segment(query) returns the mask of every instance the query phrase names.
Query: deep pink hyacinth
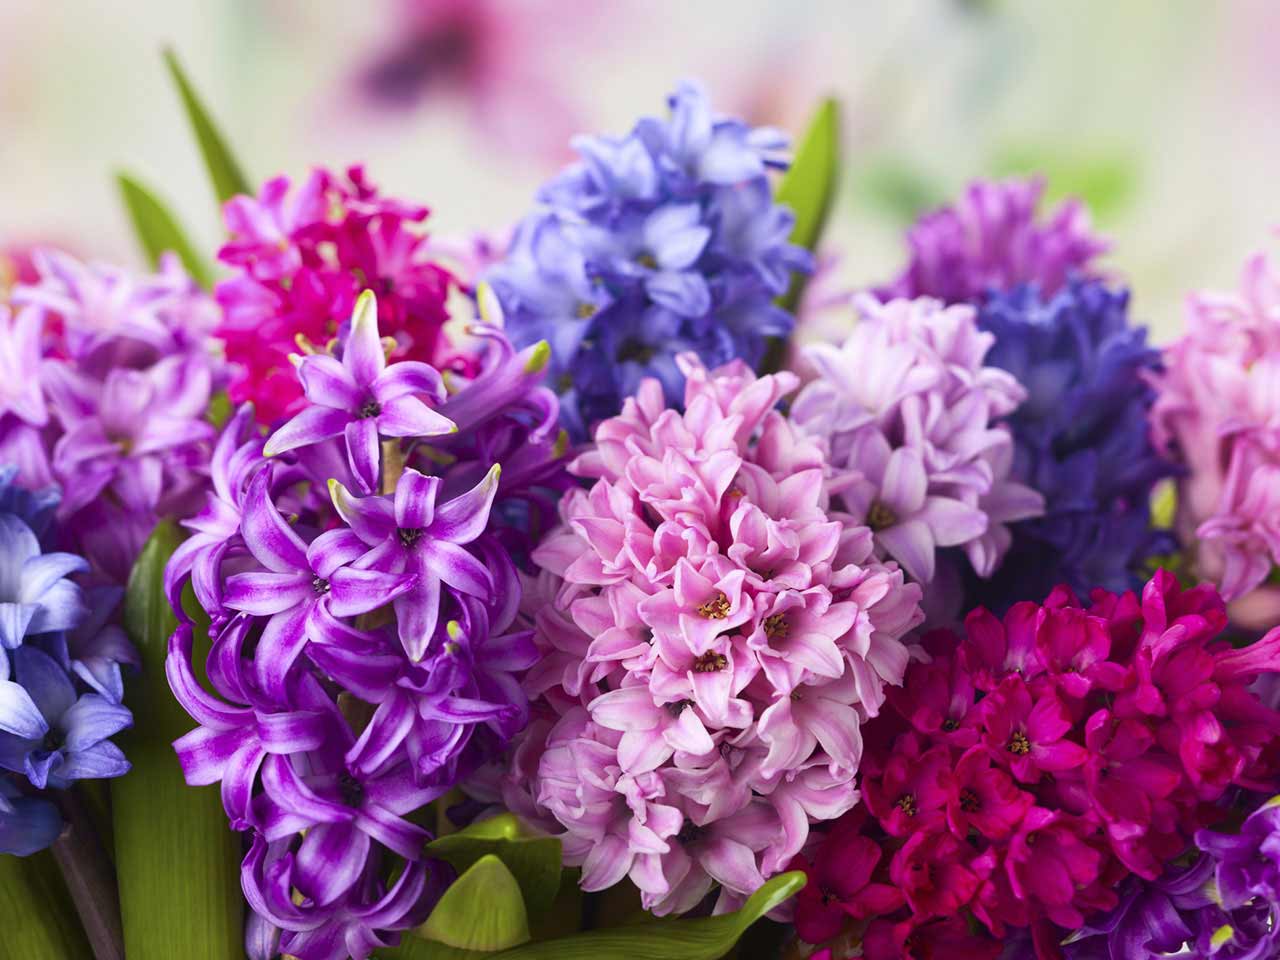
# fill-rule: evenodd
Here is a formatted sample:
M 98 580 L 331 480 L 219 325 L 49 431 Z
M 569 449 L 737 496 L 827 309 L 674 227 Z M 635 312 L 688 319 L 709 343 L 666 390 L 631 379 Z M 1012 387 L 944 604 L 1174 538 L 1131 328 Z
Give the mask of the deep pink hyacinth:
M 918 956 L 900 946 L 943 920 L 961 920 L 980 931 L 973 956 L 1030 927 L 1039 958 L 1056 957 L 1056 943 L 1092 915 L 1117 905 L 1116 887 L 1130 874 L 1152 881 L 1186 849 L 1196 831 L 1233 815 L 1223 799 L 1242 789 L 1275 791 L 1274 739 L 1280 735 L 1280 713 L 1261 701 L 1252 686 L 1259 676 L 1280 671 L 1280 628 L 1239 651 L 1219 637 L 1227 624 L 1223 601 L 1210 586 L 1182 589 L 1174 576 L 1160 570 L 1139 597 L 1096 591 L 1087 606 L 1060 587 L 1042 604 L 1018 603 L 1001 619 L 979 609 L 969 615 L 962 638 L 938 630 L 923 639 L 927 659 L 912 664 L 884 714 L 867 724 L 862 766 L 865 806 L 832 827 L 808 850 L 802 868 L 825 890 L 889 882 L 902 891 L 906 904 L 863 928 L 854 912 L 810 911 L 799 934 L 812 942 L 861 936 L 865 956 Z M 864 864 L 851 858 L 844 869 L 834 851 L 852 849 L 851 836 L 872 842 L 885 852 L 867 877 Z
M 788 373 L 758 378 L 740 361 L 709 371 L 690 355 L 681 360 L 688 381 L 684 413 L 665 407 L 660 383 L 647 380 L 620 415 L 604 422 L 571 469 L 592 484 L 565 495 L 560 526 L 533 555 L 543 571 L 530 611 L 545 658 L 527 681 L 546 727 L 536 721 L 504 786 L 508 806 L 538 816 L 544 827 L 562 836 L 567 862 L 583 866 L 583 889 L 599 890 L 629 876 L 656 913 L 684 912 L 719 884 L 727 903 L 749 894 L 802 850 L 812 823 L 836 818 L 856 804 L 862 722 L 881 711 L 885 685 L 900 683 L 909 655 L 902 637 L 920 620 L 918 587 L 905 583 L 898 566 L 875 559 L 872 532 L 856 519 L 829 510 L 826 482 L 832 472 L 819 447 L 802 436 L 774 407 L 797 383 Z
M 980 303 L 990 291 L 1003 291 L 1025 283 L 1035 284 L 1042 294 L 1052 296 L 1072 274 L 1097 275 L 1092 262 L 1109 248 L 1107 242 L 1092 232 L 1088 212 L 1078 200 L 1065 201 L 1044 220 L 1036 218 L 1045 185 L 1041 178 L 972 182 L 954 204 L 925 215 L 908 233 L 910 261 L 898 278 L 876 292 L 883 298 L 928 296 L 950 303 Z
M 973 309 L 966 305 L 946 307 L 931 299 L 879 302 L 865 296 L 857 302 L 861 317 L 842 345 L 814 344 L 804 354 L 818 375 L 798 394 L 791 419 L 809 436 L 821 442 L 833 468 L 827 483 L 834 507 L 871 529 L 878 554 L 898 561 L 910 577 L 924 585 L 932 606 L 945 606 L 947 588 L 955 576 L 941 576 L 936 590 L 929 590 L 939 566 L 939 550 L 960 547 L 976 573 L 983 578 L 994 573 L 1011 541 L 1006 524 L 1042 513 L 1044 500 L 1037 492 L 1010 479 L 1013 456 L 1012 435 L 998 421 L 1017 407 L 1026 393 L 1010 374 L 982 362 L 994 338 L 978 330 Z
M 377 295 L 379 329 L 394 341 L 391 359 L 437 363 L 445 357 L 441 331 L 448 318 L 445 302 L 454 279 L 434 258 L 421 227 L 428 215 L 427 208 L 381 196 L 358 165 L 341 176 L 319 168 L 296 188 L 283 176 L 266 181 L 257 197 L 239 196 L 227 202 L 223 213 L 229 237 L 218 258 L 232 270 L 232 276 L 218 283 L 217 298 L 225 313 L 216 334 L 224 341 L 233 373 L 230 392 L 233 403 L 254 402 L 259 420 L 271 424 L 302 408 L 302 393 L 288 358 L 303 345 L 322 347 L 338 336 L 362 289 L 373 289 Z

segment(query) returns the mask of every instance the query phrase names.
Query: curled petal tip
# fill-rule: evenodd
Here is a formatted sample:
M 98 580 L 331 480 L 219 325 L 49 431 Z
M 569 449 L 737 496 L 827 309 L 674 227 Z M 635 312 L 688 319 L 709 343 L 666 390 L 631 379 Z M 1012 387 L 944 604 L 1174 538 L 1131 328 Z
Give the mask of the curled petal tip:
M 532 374 L 539 373 L 547 367 L 551 354 L 551 349 L 548 341 L 542 340 L 530 348 L 524 369 L 525 373 Z
M 497 327 L 503 326 L 504 320 L 502 308 L 499 300 L 491 285 L 486 282 L 482 282 L 478 285 L 476 293 L 477 305 L 481 319 L 487 324 Z

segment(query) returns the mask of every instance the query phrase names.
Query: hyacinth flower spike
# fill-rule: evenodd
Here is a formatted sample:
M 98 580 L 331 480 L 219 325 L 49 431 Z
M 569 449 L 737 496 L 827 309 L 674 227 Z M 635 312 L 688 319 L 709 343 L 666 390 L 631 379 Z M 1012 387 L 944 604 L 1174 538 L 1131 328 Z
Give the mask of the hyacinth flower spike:
M 25 635 L 66 630 L 77 624 L 87 611 L 80 588 L 65 578 L 70 574 L 83 572 L 89 568 L 83 558 L 67 553 L 43 553 L 35 534 L 20 518 L 4 513 L 0 518 L 0 647 L 17 649 Z
M 341 360 L 326 354 L 312 354 L 295 360 L 307 400 L 312 404 L 275 431 L 266 445 L 265 455 L 272 456 L 339 436 L 345 437 L 348 460 L 362 493 L 373 493 L 378 483 L 380 437 L 431 437 L 453 433 L 457 426 L 418 398 L 425 395 L 438 405 L 445 398 L 445 389 L 436 369 L 419 361 L 401 361 L 388 369 L 383 345 L 378 333 L 376 297 L 366 290 L 357 301 Z
M 494 588 L 493 578 L 485 565 L 464 547 L 485 532 L 502 469 L 496 463 L 475 487 L 442 504 L 435 503 L 442 481 L 409 468 L 398 479 L 393 498 L 377 497 L 356 498 L 338 481 L 330 481 L 330 492 L 336 510 L 362 540 L 373 549 L 355 563 L 356 568 L 418 575 L 416 586 L 393 600 L 402 644 L 410 658 L 419 662 L 425 655 L 438 622 L 442 584 L 469 596 L 487 597 Z

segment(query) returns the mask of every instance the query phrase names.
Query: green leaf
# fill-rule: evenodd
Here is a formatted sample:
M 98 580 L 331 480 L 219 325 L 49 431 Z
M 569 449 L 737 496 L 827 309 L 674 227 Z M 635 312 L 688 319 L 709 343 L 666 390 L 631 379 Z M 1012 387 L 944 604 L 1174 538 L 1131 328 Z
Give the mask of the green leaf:
M 174 51 L 170 49 L 164 51 L 164 58 L 183 103 L 184 108 L 202 154 L 219 205 L 238 194 L 252 194 L 250 185 L 222 135 L 186 75 Z
M 496 856 L 516 879 L 529 915 L 539 917 L 549 910 L 559 890 L 562 857 L 560 841 L 553 837 L 519 837 L 520 826 L 515 817 L 508 813 L 471 826 L 463 831 L 436 839 L 427 845 L 426 854 L 446 861 L 461 873 L 485 856 Z
M 796 871 L 774 877 L 752 895 L 738 912 L 718 916 L 693 919 L 663 919 L 631 926 L 588 932 L 573 936 L 524 945 L 498 954 L 493 960 L 718 960 L 731 950 L 743 933 L 757 920 L 796 893 L 804 886 L 807 877 L 801 872 Z
M 163 253 L 172 252 L 177 255 L 193 278 L 207 290 L 211 283 L 210 270 L 192 247 L 174 216 L 159 199 L 136 179 L 125 173 L 119 173 L 115 178 L 137 238 L 151 265 L 156 267 Z
M 175 525 L 167 521 L 158 526 L 144 548 L 132 572 L 126 593 L 125 628 L 142 659 L 141 672 L 127 680 L 125 703 L 134 711 L 135 725 L 119 743 L 132 763 L 131 772 L 111 782 L 116 862 L 128 960 L 243 960 L 242 929 L 243 898 L 239 886 L 240 841 L 228 826 L 217 786 L 193 788 L 185 784 L 171 741 L 191 730 L 193 722 L 171 696 L 164 669 L 168 641 L 177 624 L 163 589 L 163 568 L 181 538 Z M 196 623 L 197 641 L 207 638 L 207 624 Z
M 26 857 L 0 854 L 0 937 L 0 960 L 59 960 L 92 956 L 90 945 L 78 922 L 76 911 L 53 856 L 48 850 Z
M 839 103 L 833 98 L 826 98 L 820 103 L 809 124 L 791 165 L 778 186 L 776 200 L 792 209 L 796 218 L 790 238 L 792 242 L 812 251 L 817 245 L 833 204 L 839 180 Z M 794 287 L 789 297 L 796 294 Z
M 474 862 L 445 892 L 426 921 L 417 931 L 421 937 L 461 949 L 480 951 L 496 951 L 528 942 L 530 937 L 527 913 L 520 887 L 512 873 L 496 855 L 486 854 Z

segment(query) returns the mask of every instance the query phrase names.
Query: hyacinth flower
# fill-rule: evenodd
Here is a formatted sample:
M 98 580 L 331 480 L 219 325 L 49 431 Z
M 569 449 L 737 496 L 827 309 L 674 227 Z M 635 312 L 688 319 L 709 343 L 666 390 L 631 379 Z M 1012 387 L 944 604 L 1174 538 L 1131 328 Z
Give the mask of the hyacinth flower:
M 224 314 L 215 334 L 224 344 L 231 371 L 230 398 L 236 405 L 252 401 L 256 418 L 271 426 L 308 406 L 290 360 L 300 343 L 322 348 L 342 332 L 336 319 L 352 317 L 358 294 L 367 287 L 377 291 L 378 327 L 394 341 L 393 359 L 440 364 L 449 358 L 442 328 L 449 317 L 445 306 L 454 278 L 437 261 L 421 226 L 429 215 L 425 207 L 381 196 L 358 165 L 340 175 L 318 168 L 296 187 L 283 175 L 265 182 L 256 197 L 237 196 L 226 203 L 223 216 L 229 236 L 218 257 L 232 274 L 218 283 L 216 295 Z
M 1091 232 L 1088 211 L 1075 199 L 1063 203 L 1044 220 L 1036 219 L 1045 184 L 1041 178 L 998 181 L 974 181 L 953 204 L 924 215 L 908 232 L 909 261 L 898 277 L 875 291 L 881 299 L 931 297 L 949 304 L 969 303 L 980 306 L 990 295 L 1026 284 L 1034 285 L 1044 296 L 1053 296 L 1073 275 L 1097 276 L 1093 261 L 1108 250 L 1109 243 Z
M 614 415 L 645 378 L 657 377 L 669 404 L 681 402 L 684 378 L 676 356 L 691 351 L 712 367 L 739 357 L 754 366 L 762 359 L 767 338 L 787 335 L 794 319 L 773 302 L 788 289 L 792 275 L 810 270 L 809 254 L 788 241 L 794 217 L 774 201 L 768 171 L 785 165 L 778 159 L 786 141 L 778 131 L 750 128 L 739 120 L 714 117 L 702 89 L 685 82 L 668 99 L 670 118 L 643 117 L 625 137 L 582 137 L 573 142 L 582 159 L 541 188 L 537 210 L 519 224 L 506 258 L 486 273 L 507 317 L 507 330 L 517 347 L 545 339 L 551 346 L 551 377 L 561 398 L 563 422 L 575 440 L 584 439 L 595 421 Z
M 1083 594 L 1096 586 L 1117 592 L 1140 585 L 1154 557 L 1172 551 L 1170 537 L 1152 531 L 1150 503 L 1156 483 L 1176 470 L 1149 439 L 1148 416 L 1155 394 L 1148 381 L 1159 368 L 1159 351 L 1146 345 L 1146 329 L 1128 321 L 1128 291 L 1096 281 L 1075 279 L 1047 297 L 1031 285 L 993 293 L 979 311 L 979 327 L 995 336 L 987 362 L 1007 371 L 1028 388 L 1027 399 L 1006 418 L 1014 440 L 1013 476 L 1044 495 L 1045 514 L 1011 525 L 1010 561 L 991 583 L 973 585 L 972 596 L 994 606 L 1007 606 L 1012 599 L 1042 600 L 1060 582 Z
M 927 605 L 936 612 L 959 603 L 953 570 L 962 550 L 964 568 L 985 579 L 996 571 L 1011 540 L 1010 523 L 1043 513 L 1043 499 L 1034 489 L 1013 479 L 1013 437 L 1001 420 L 1020 407 L 1027 390 L 1011 376 L 989 362 L 994 337 L 979 330 L 972 306 L 944 307 L 932 299 L 879 301 L 864 296 L 857 303 L 862 318 L 842 345 L 813 344 L 803 354 L 816 375 L 796 397 L 790 417 L 805 434 L 821 444 L 834 468 L 827 482 L 833 507 L 870 529 L 879 555 L 897 560 L 910 577 L 925 586 Z
M 1276 526 L 1275 498 L 1280 467 L 1277 427 L 1280 410 L 1273 390 L 1280 364 L 1280 280 L 1265 254 L 1259 253 L 1246 263 L 1238 292 L 1200 291 L 1189 297 L 1185 335 L 1164 350 L 1162 371 L 1152 375 L 1156 393 L 1150 416 L 1154 441 L 1182 470 L 1178 483 L 1176 527 L 1196 574 L 1216 582 L 1232 605 L 1233 617 L 1251 629 L 1267 629 L 1280 616 L 1280 591 L 1268 580 L 1280 559 L 1280 527 Z
M 528 538 L 526 524 L 563 485 L 554 396 L 539 383 L 545 374 L 545 348 L 517 353 L 496 328 L 476 331 L 488 349 L 473 374 L 443 381 L 435 369 L 417 360 L 386 361 L 373 292 L 368 292 L 330 352 L 308 354 L 295 362 L 307 407 L 263 438 L 249 409 L 240 410 L 216 445 L 205 508 L 187 523 L 194 535 L 170 562 L 165 589 L 176 602 L 188 580 L 211 618 L 214 641 L 206 664 L 211 692 L 196 681 L 189 622 L 172 637 L 166 671 L 174 694 L 200 726 L 174 744 L 189 783 L 219 783 L 231 828 L 251 834 L 241 882 L 254 915 L 246 945 L 311 960 L 364 957 L 422 921 L 452 876 L 448 867 L 422 857 L 428 834 L 414 816 L 501 752 L 530 716 L 520 679 L 539 657 L 529 631 L 516 622 L 525 554 L 507 548 Z M 350 454 L 352 415 L 373 401 L 371 463 Z M 510 484 L 494 456 L 510 454 L 520 468 Z M 418 434 L 395 427 L 419 424 Z
M 132 724 L 132 713 L 120 703 L 119 664 L 136 662 L 136 656 L 126 640 L 99 615 L 104 606 L 114 611 L 117 596 L 98 597 L 96 588 L 85 589 L 71 577 L 83 575 L 90 567 L 81 556 L 44 550 L 36 532 L 57 539 L 51 516 L 59 501 L 55 491 L 29 491 L 17 485 L 18 471 L 11 465 L 0 469 L 0 728 L 0 852 L 25 856 L 50 846 L 64 828 L 53 792 L 67 789 L 77 780 L 117 777 L 130 770 L 123 752 L 108 739 Z
M 688 911 L 718 885 L 725 905 L 749 895 L 804 847 L 812 823 L 832 818 L 856 804 L 861 722 L 881 710 L 885 685 L 900 682 L 909 655 L 902 639 L 919 620 L 919 587 L 904 583 L 902 570 L 876 558 L 870 529 L 829 507 L 824 481 L 832 471 L 822 452 L 774 408 L 797 384 L 791 373 L 756 378 L 740 360 L 710 371 L 692 354 L 679 358 L 686 385 L 682 412 L 667 405 L 663 383 L 647 379 L 619 416 L 604 421 L 570 468 L 591 485 L 568 491 L 561 503 L 561 524 L 532 554 L 542 573 L 527 608 L 543 660 L 525 679 L 536 717 L 497 785 L 505 804 L 561 838 L 567 863 L 583 866 L 582 889 L 602 890 L 628 877 L 640 888 L 645 906 L 661 914 Z
M 0 351 L 22 350 L 22 375 L 5 382 L 22 382 L 24 394 L 40 393 L 40 406 L 0 399 L 0 455 L 17 469 L 16 482 L 30 489 L 59 486 L 58 544 L 86 557 L 95 580 L 123 585 L 145 539 L 162 517 L 187 515 L 197 503 L 214 430 L 205 420 L 212 392 L 221 385 L 221 366 L 207 339 L 216 321 L 217 306 L 184 272 L 175 257 L 164 257 L 158 274 L 141 277 L 112 266 L 84 264 L 63 253 L 42 250 L 33 257 L 35 280 L 12 290 L 14 338 L 5 337 Z
M 1042 604 L 1023 601 L 998 618 L 981 607 L 968 615 L 962 637 L 938 630 L 923 638 L 927 657 L 911 664 L 902 688 L 889 694 L 890 709 L 866 725 L 862 787 L 867 808 L 832 826 L 800 862 L 816 885 L 834 894 L 890 882 L 902 895 L 904 905 L 857 926 L 857 912 L 797 911 L 801 936 L 855 937 L 870 960 L 903 957 L 902 942 L 924 938 L 936 923 L 959 921 L 977 941 L 966 956 L 999 956 L 1001 942 L 1009 942 L 1012 956 L 1058 957 L 1064 940 L 1068 957 L 1116 959 L 1179 950 L 1184 941 L 1198 942 L 1201 955 L 1270 956 L 1273 872 L 1257 851 L 1271 834 L 1274 815 L 1259 811 L 1235 837 L 1216 832 L 1231 827 L 1235 799 L 1274 786 L 1280 713 L 1260 697 L 1254 682 L 1280 669 L 1280 627 L 1249 647 L 1236 649 L 1219 637 L 1227 624 L 1224 603 L 1210 585 L 1183 589 L 1171 574 L 1159 570 L 1139 596 L 1095 590 L 1085 606 L 1063 585 Z M 1216 900 L 1206 895 L 1207 868 L 1192 881 L 1174 863 L 1193 840 L 1220 861 Z M 840 857 L 855 837 L 870 839 L 884 851 L 883 859 Z

